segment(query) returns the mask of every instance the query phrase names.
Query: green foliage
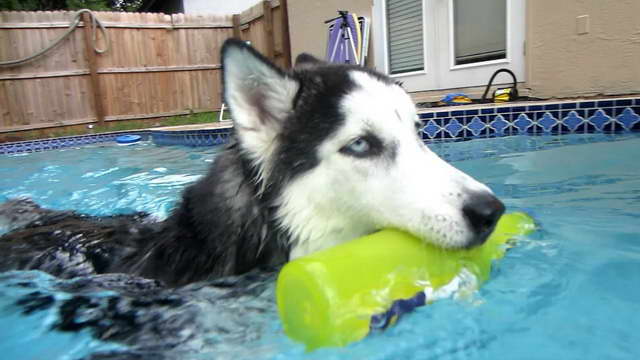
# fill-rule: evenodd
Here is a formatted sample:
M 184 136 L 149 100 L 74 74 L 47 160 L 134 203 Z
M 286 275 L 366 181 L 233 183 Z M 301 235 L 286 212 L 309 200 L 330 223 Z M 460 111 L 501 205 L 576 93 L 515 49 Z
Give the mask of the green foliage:
M 0 11 L 40 11 L 63 10 L 76 10 L 85 8 L 97 11 L 136 11 L 142 4 L 142 0 L 0 0 Z
M 63 9 L 66 5 L 66 1 L 64 0 L 0 0 L 0 10 L 19 11 L 26 11 L 45 10 L 43 9 L 52 10 L 58 10 Z
M 143 2 L 143 0 L 111 0 L 110 2 L 110 6 L 112 10 L 118 11 L 133 12 L 137 11 L 141 6 Z
M 66 0 L 67 10 L 71 10 L 88 9 L 98 11 L 106 11 L 111 10 L 108 5 L 106 0 Z

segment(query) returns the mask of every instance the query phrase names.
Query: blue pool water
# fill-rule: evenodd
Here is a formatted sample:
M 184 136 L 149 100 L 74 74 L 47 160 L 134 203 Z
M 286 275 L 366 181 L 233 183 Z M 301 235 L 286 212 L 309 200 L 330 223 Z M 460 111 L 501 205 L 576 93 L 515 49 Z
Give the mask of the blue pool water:
M 70 333 L 50 330 L 58 317 L 59 305 L 72 296 L 63 290 L 66 283 L 39 272 L 15 272 L 0 274 L 0 348 L 3 359 L 77 359 L 96 354 L 136 354 L 146 358 L 207 359 L 294 359 L 299 358 L 324 359 L 627 359 L 640 358 L 640 193 L 640 135 L 575 135 L 559 137 L 514 137 L 432 145 L 432 149 L 453 160 L 473 157 L 477 159 L 453 161 L 456 166 L 486 183 L 505 201 L 509 211 L 526 210 L 539 222 L 541 230 L 519 242 L 495 267 L 491 280 L 467 300 L 443 300 L 410 314 L 388 331 L 341 349 L 323 349 L 310 354 L 283 335 L 276 313 L 272 280 L 257 295 L 224 300 L 209 288 L 191 288 L 188 302 L 165 314 L 167 322 L 176 321 L 171 312 L 191 308 L 199 315 L 181 325 L 179 340 L 165 347 L 141 346 L 131 340 L 127 343 L 100 341 L 88 331 Z M 29 196 L 46 207 L 77 210 L 98 215 L 144 210 L 165 218 L 185 185 L 197 179 L 216 155 L 217 148 L 158 147 L 145 143 L 127 147 L 106 145 L 59 151 L 0 157 L 0 201 L 17 196 Z M 24 314 L 24 308 L 15 303 L 33 291 L 52 295 L 53 306 Z M 84 292 L 90 298 L 110 297 L 112 292 Z

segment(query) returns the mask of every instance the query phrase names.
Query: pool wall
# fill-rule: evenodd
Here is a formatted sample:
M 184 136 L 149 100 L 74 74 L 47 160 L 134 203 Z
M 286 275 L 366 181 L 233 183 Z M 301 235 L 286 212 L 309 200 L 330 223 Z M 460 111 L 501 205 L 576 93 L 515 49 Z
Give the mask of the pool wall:
M 440 111 L 434 108 L 423 112 L 419 115 L 425 125 L 422 129 L 422 136 L 425 141 L 430 142 L 441 140 L 466 140 L 475 138 L 518 135 L 537 135 L 552 134 L 557 135 L 578 133 L 623 132 L 640 131 L 640 97 L 630 98 L 532 103 L 519 103 L 512 105 L 496 105 L 473 108 L 448 109 Z
M 12 154 L 53 150 L 99 143 L 111 142 L 115 142 L 117 137 L 124 134 L 135 135 L 140 135 L 143 141 L 149 141 L 149 131 L 132 131 L 130 132 L 122 132 L 108 133 L 92 134 L 54 138 L 38 140 L 23 141 L 0 144 L 0 154 Z
M 198 146 L 212 146 L 226 143 L 232 131 L 232 126 L 213 129 L 182 131 L 158 131 L 152 130 L 151 134 L 153 142 L 158 145 L 175 145 Z
M 422 139 L 428 143 L 459 141 L 482 138 L 517 135 L 555 135 L 585 133 L 615 133 L 640 131 L 640 96 L 625 98 L 546 102 L 491 104 L 476 107 L 472 106 L 424 109 L 420 109 L 419 115 L 424 125 L 421 131 Z M 150 130 L 75 136 L 0 144 L 0 154 L 11 154 L 52 150 L 98 143 L 113 142 L 117 136 L 125 134 L 136 134 L 159 145 L 212 146 L 226 143 L 232 131 L 232 126 L 201 130 L 175 131 Z

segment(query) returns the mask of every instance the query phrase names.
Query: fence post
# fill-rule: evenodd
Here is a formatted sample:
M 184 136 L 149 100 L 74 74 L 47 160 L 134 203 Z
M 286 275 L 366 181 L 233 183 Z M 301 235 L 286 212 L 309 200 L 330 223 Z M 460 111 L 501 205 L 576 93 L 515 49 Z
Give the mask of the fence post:
M 89 66 L 91 85 L 94 101 L 95 112 L 99 124 L 104 125 L 104 110 L 102 100 L 102 94 L 99 82 L 97 70 L 97 58 L 92 37 L 91 24 L 91 19 L 89 14 L 85 12 L 82 15 L 82 19 L 84 28 L 85 50 L 87 61 Z
M 275 43 L 273 25 L 273 15 L 270 1 L 263 1 L 264 30 L 266 48 L 265 51 L 265 56 L 272 61 L 275 61 Z
M 235 14 L 232 16 L 233 28 L 233 37 L 239 39 L 241 39 L 240 20 L 240 16 L 239 14 Z
M 280 4 L 282 17 L 282 54 L 284 58 L 284 67 L 291 67 L 291 61 L 292 63 L 291 54 L 290 35 L 289 31 L 288 12 L 288 0 L 280 0 Z

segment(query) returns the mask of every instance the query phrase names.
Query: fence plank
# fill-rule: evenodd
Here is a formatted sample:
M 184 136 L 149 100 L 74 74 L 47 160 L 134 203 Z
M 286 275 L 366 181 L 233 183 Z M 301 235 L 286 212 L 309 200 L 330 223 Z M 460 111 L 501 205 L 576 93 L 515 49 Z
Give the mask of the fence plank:
M 58 71 L 35 73 L 30 73 L 12 74 L 0 75 L 0 80 L 8 80 L 31 79 L 41 78 L 62 77 L 75 76 L 84 75 L 88 75 L 90 74 L 89 70 L 69 70 L 65 71 Z
M 273 61 L 275 60 L 275 46 L 273 32 L 273 15 L 271 7 L 270 1 L 262 1 L 263 7 L 264 30 L 265 52 L 265 56 Z
M 290 68 L 292 64 L 291 54 L 290 35 L 289 31 L 288 8 L 288 0 L 280 0 L 280 4 L 279 8 L 281 17 L 279 22 L 274 22 L 277 24 L 281 24 L 282 27 L 280 31 L 282 44 L 281 48 L 283 59 L 283 67 Z
M 240 26 L 240 17 L 238 14 L 234 14 L 236 15 L 233 15 L 233 36 L 238 39 L 242 38 L 241 37 Z
M 90 76 L 90 81 L 91 81 L 95 113 L 98 120 L 99 124 L 103 124 L 105 115 L 102 101 L 102 93 L 98 77 L 97 68 L 98 66 L 96 53 L 94 50 L 93 34 L 91 28 L 88 24 L 90 24 L 90 15 L 87 13 L 82 13 L 82 20 L 85 25 L 84 29 L 85 41 L 85 52 L 89 66 Z

